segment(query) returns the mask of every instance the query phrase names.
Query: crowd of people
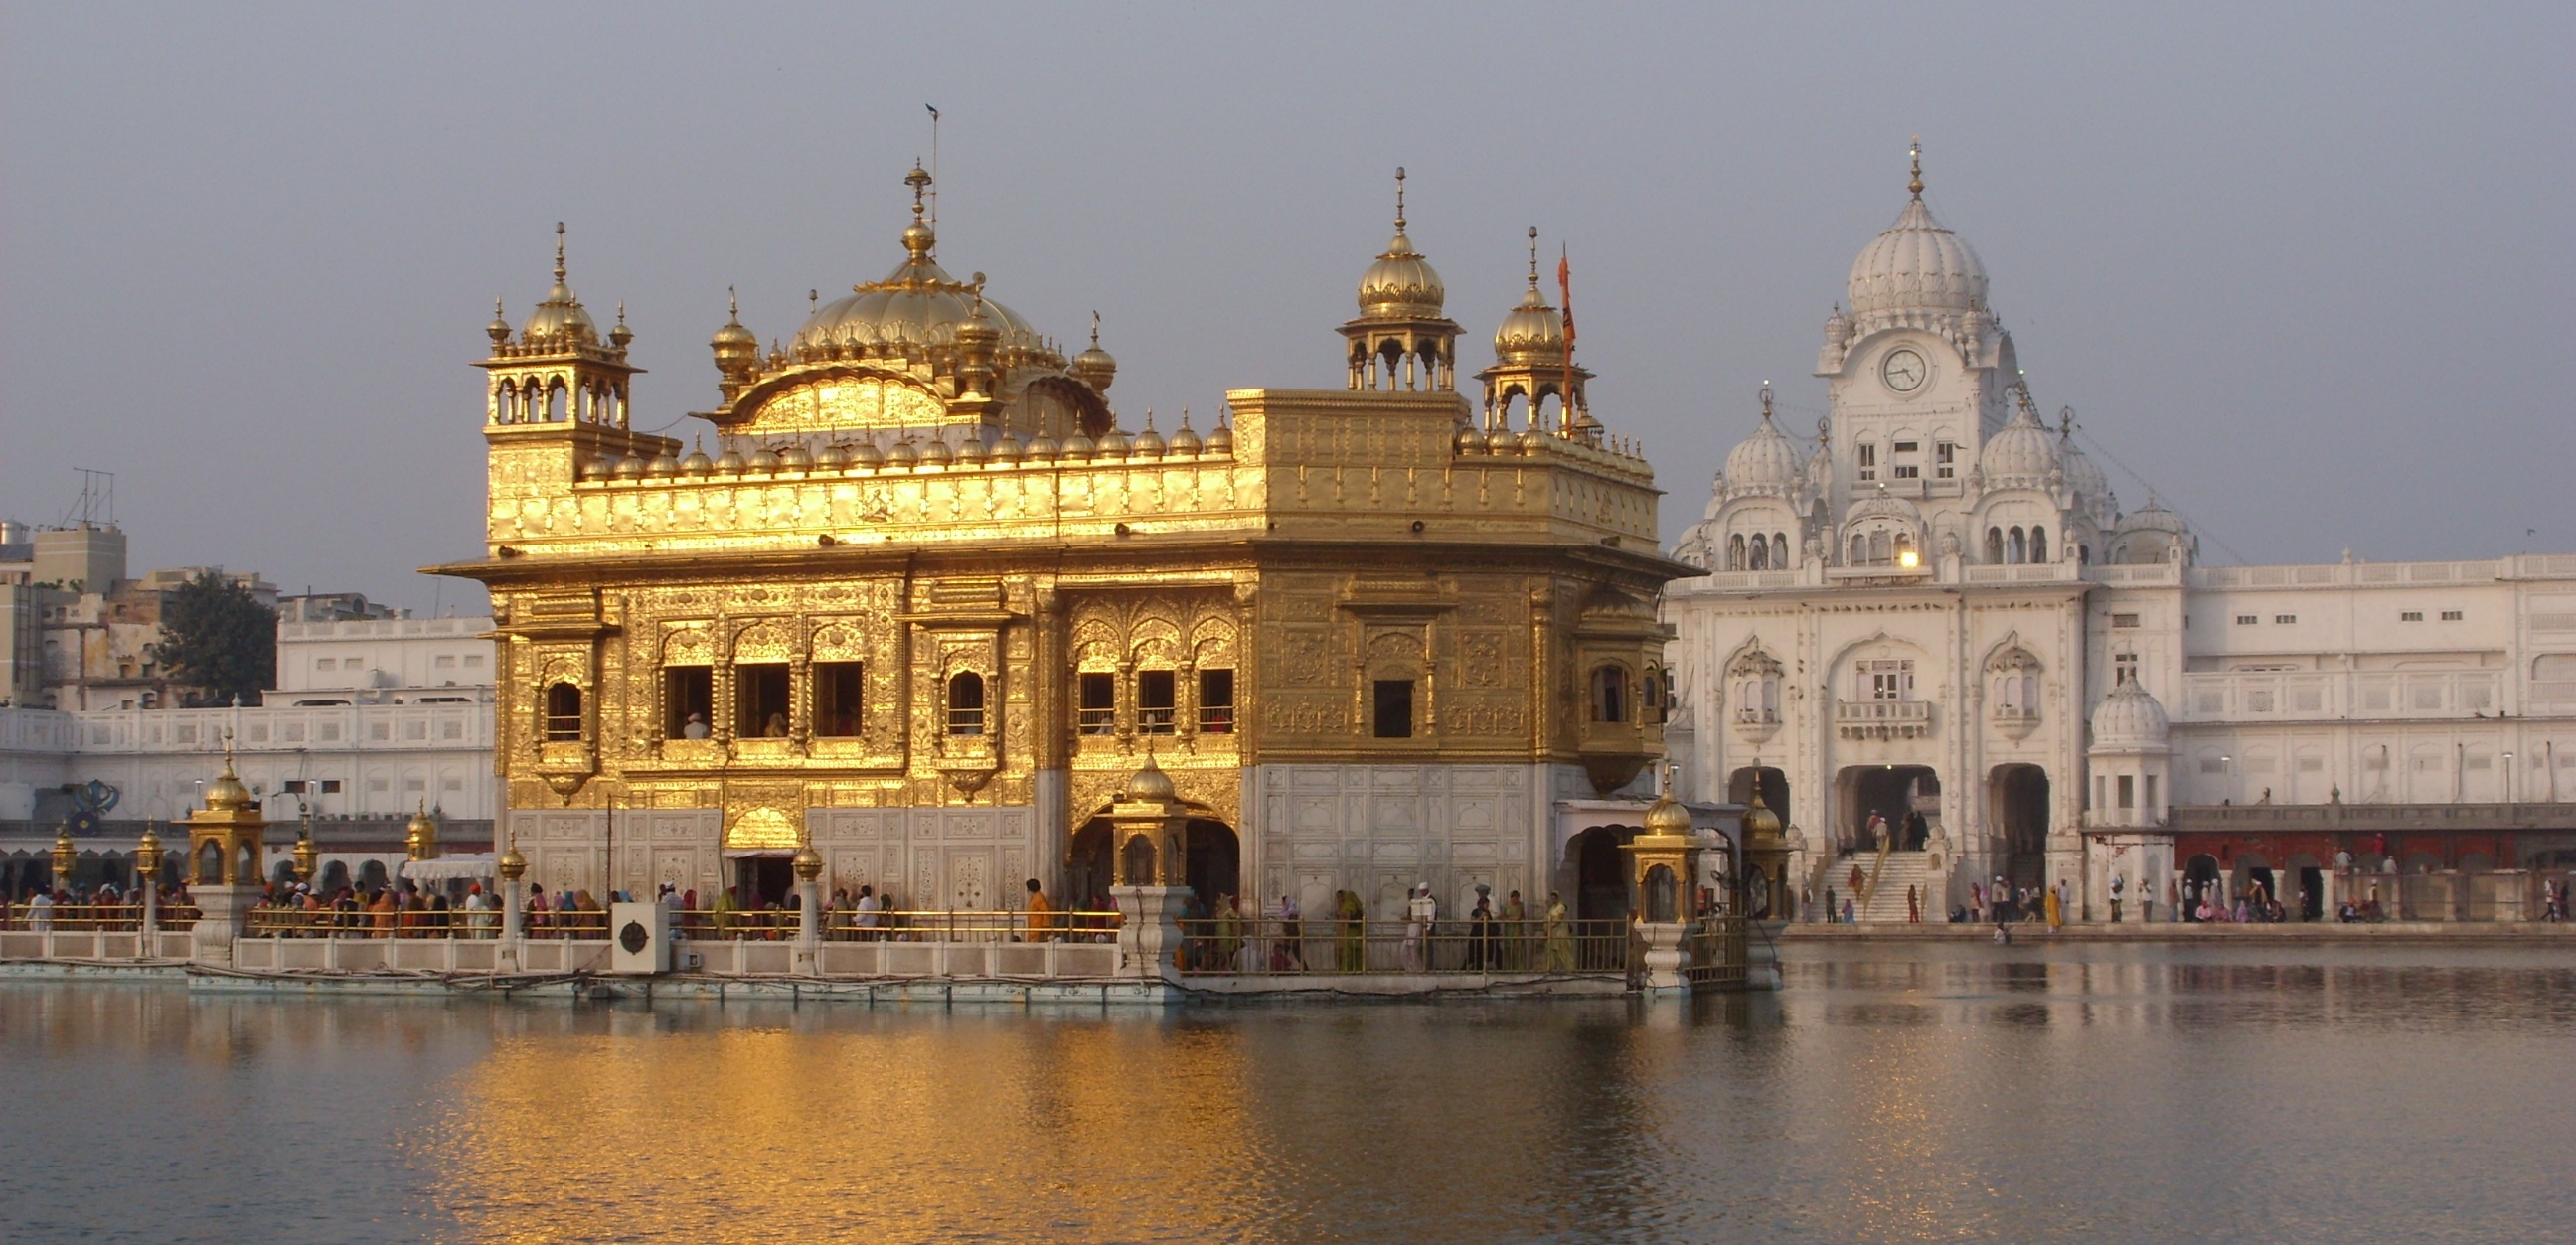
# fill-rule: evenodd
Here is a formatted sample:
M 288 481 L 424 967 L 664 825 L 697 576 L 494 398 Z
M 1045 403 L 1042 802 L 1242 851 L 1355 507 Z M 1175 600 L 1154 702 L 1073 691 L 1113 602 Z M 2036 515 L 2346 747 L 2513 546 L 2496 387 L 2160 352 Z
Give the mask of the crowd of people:
M 130 932 L 140 930 L 144 911 L 140 890 L 120 887 L 110 881 L 91 887 L 28 887 L 15 898 L 0 894 L 0 929 L 39 932 Z M 162 929 L 185 929 L 194 922 L 198 913 L 184 883 L 161 886 L 155 898 L 155 923 Z

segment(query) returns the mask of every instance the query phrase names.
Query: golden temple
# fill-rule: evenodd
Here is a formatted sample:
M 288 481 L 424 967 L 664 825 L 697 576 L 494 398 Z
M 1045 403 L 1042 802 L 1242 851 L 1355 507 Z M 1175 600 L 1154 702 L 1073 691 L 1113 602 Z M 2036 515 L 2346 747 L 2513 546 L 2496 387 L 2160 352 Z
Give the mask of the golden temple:
M 918 166 L 894 271 L 816 307 L 792 337 L 764 351 L 737 311 L 712 337 L 719 403 L 686 439 L 634 431 L 624 315 L 604 336 L 568 283 L 559 239 L 553 288 L 520 327 L 494 319 L 488 358 L 489 542 L 484 559 L 429 568 L 489 585 L 501 654 L 496 763 L 507 793 L 503 835 L 552 888 L 783 892 L 790 854 L 808 846 L 826 862 L 825 889 L 890 891 L 906 906 L 984 908 L 1014 904 L 1026 877 L 1079 905 L 1109 887 L 1108 808 L 1149 757 L 1189 808 L 1189 883 L 1201 894 L 1323 909 L 1344 888 L 1384 911 L 1420 881 L 1449 902 L 1478 885 L 1539 896 L 1581 888 L 1578 807 L 1645 790 L 1670 697 L 1654 603 L 1661 583 L 1692 571 L 1660 555 L 1652 469 L 1593 417 L 1560 314 L 1541 293 L 1533 248 L 1527 293 L 1504 317 L 1478 401 L 1456 392 L 1458 338 L 1438 275 L 1407 234 L 1400 183 L 1394 238 L 1361 279 L 1340 389 L 1232 389 L 1207 427 L 1130 425 L 1110 401 L 1117 364 L 1097 341 L 1070 357 L 972 279 L 942 269 Z

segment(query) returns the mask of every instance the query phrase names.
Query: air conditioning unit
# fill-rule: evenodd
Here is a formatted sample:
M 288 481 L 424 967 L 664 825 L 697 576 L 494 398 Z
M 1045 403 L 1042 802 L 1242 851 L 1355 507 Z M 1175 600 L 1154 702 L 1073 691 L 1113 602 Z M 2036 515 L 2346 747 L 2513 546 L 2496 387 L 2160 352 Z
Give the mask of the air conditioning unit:
M 653 975 L 671 972 L 673 951 L 669 909 L 664 901 L 650 902 L 619 902 L 611 905 L 609 932 L 612 946 L 611 973 L 623 975 Z

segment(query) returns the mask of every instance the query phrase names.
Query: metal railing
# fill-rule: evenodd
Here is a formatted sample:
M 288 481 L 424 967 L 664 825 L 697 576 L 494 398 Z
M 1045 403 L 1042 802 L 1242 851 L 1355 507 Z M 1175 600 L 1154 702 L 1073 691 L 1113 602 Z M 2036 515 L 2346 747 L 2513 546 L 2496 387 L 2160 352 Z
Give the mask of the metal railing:
M 32 905 L 24 901 L 5 905 L 5 920 L 0 920 L 0 927 L 11 931 L 92 932 L 132 932 L 140 929 L 142 910 L 140 903 L 109 904 L 78 902 Z M 165 905 L 162 911 L 165 918 L 169 910 Z
M 984 942 L 1112 942 L 1121 919 L 1115 911 L 1057 911 L 1040 914 L 1009 910 L 877 911 L 832 910 L 824 913 L 823 937 L 829 941 Z M 791 909 L 728 910 L 690 909 L 674 911 L 681 937 L 697 940 L 790 941 L 799 931 L 799 914 Z
M 1684 945 L 1691 959 L 1684 971 L 1685 979 L 1695 986 L 1742 986 L 1749 980 L 1749 947 L 1748 922 L 1743 917 L 1710 917 L 1701 919 Z
M 1451 919 L 1423 925 L 1402 921 L 1231 919 L 1221 918 L 1180 921 L 1183 940 L 1176 966 L 1186 975 L 1390 974 L 1545 974 L 1626 975 L 1632 962 L 1632 929 L 1626 920 L 1500 921 L 1480 923 Z
M 246 937 L 320 938 L 490 938 L 499 936 L 502 914 L 497 906 L 489 909 L 455 908 L 445 911 L 417 908 L 387 910 L 370 907 L 349 910 L 264 906 L 252 908 L 245 917 Z

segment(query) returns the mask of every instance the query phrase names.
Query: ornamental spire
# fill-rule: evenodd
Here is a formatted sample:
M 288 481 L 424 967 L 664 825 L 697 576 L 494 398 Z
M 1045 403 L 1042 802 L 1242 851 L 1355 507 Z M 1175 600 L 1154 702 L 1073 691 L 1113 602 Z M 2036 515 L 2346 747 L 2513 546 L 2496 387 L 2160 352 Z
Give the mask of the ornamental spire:
M 556 227 L 558 237 L 557 250 L 553 272 L 556 283 L 560 285 L 566 281 L 567 271 L 565 253 L 565 239 L 566 227 L 564 222 L 559 220 Z
M 1924 189 L 1922 175 L 1920 139 L 1918 134 L 1913 140 L 1910 148 L 1911 174 L 1908 189 L 1913 198 L 1919 201 Z
M 1396 209 L 1394 222 L 1397 235 L 1404 234 L 1407 223 L 1405 209 L 1405 190 L 1404 183 L 1407 175 L 1404 167 L 1400 166 L 1395 170 L 1396 190 Z

